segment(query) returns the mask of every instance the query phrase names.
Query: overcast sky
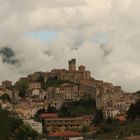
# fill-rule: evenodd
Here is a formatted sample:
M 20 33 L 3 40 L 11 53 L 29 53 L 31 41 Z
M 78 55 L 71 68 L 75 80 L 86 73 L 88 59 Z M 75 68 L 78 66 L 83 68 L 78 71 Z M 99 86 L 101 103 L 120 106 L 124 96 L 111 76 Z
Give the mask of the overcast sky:
M 139 16 L 140 10 L 140 0 L 0 0 L 0 81 L 7 79 L 15 81 L 20 77 L 36 71 L 48 71 L 53 68 L 67 68 L 67 61 L 72 58 L 77 58 L 77 65 L 84 64 L 91 72 L 93 77 L 97 79 L 102 79 L 105 81 L 112 82 L 116 85 L 121 85 L 125 91 L 134 91 L 140 89 L 140 20 Z

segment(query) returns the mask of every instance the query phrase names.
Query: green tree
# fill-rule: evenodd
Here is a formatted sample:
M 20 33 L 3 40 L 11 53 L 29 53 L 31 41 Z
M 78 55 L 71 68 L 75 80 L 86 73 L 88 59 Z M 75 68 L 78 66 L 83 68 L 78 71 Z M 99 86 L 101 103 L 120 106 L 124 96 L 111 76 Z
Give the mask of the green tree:
M 32 140 L 37 140 L 38 135 L 36 131 L 32 129 L 29 125 L 21 125 L 19 129 L 16 129 L 17 135 L 15 137 L 16 139 L 21 140 L 27 140 L 29 138 Z
M 46 85 L 45 80 L 43 76 L 40 76 L 37 80 L 37 82 L 41 83 L 41 88 L 45 90 L 46 90 Z
M 83 125 L 82 130 L 83 133 L 89 132 L 90 128 L 89 130 L 89 126 L 85 125 Z
M 27 140 L 28 137 L 31 137 L 31 140 L 36 140 L 37 135 L 38 136 L 37 132 L 32 129 L 31 127 L 26 127 L 28 126 L 24 125 L 23 121 L 17 117 L 16 118 L 16 114 L 12 112 L 10 112 L 6 110 L 0 109 L 0 139 L 3 140 L 17 139 L 18 140 Z
M 102 133 L 106 133 L 113 132 L 112 125 L 106 123 L 102 123 L 100 126 L 100 130 Z
M 108 124 L 112 124 L 112 119 L 110 117 L 106 119 L 106 123 Z
M 42 122 L 41 115 L 42 113 L 46 113 L 47 112 L 45 108 L 41 109 L 39 109 L 34 116 L 34 120 L 40 122 Z
M 45 87 L 47 91 L 48 87 L 58 87 L 65 83 L 74 83 L 72 82 L 67 80 L 63 80 L 59 79 L 56 77 L 52 78 L 50 78 L 46 81 L 45 86 Z
M 49 104 L 47 110 L 48 113 L 57 113 L 58 112 L 57 109 Z
M 6 94 L 3 94 L 0 98 L 3 100 L 1 101 L 6 101 L 11 102 L 11 100 L 8 94 L 4 93 Z
M 104 118 L 103 116 L 103 112 L 100 108 L 99 110 L 97 110 L 94 117 L 93 124 L 98 125 L 102 122 Z
M 88 96 L 88 95 L 86 96 L 79 101 L 72 102 L 67 104 L 64 104 L 59 111 L 59 115 L 62 116 L 71 116 L 82 115 L 86 115 L 93 114 L 96 110 L 96 105 L 94 97 L 93 99 L 90 95 Z
M 37 82 L 44 83 L 45 83 L 45 80 L 43 76 L 40 76 L 37 80 Z
M 19 96 L 21 97 L 25 97 L 28 91 L 29 85 L 28 81 L 20 80 L 22 81 L 20 81 L 15 85 L 19 92 Z
M 59 111 L 59 116 L 61 117 L 70 116 L 70 112 L 69 112 L 67 104 L 63 104 L 60 110 Z
M 129 119 L 134 120 L 136 116 L 135 115 L 135 105 L 133 104 L 131 104 L 127 112 L 127 119 Z
M 136 118 L 140 119 L 140 100 L 138 100 L 135 104 L 131 104 L 127 112 L 127 119 L 132 120 L 136 119 Z

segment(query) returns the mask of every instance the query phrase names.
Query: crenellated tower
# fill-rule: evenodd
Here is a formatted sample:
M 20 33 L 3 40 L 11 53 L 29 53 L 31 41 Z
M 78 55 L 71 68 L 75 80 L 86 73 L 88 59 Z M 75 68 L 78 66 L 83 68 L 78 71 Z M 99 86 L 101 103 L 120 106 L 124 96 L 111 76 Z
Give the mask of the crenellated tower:
M 71 72 L 76 71 L 76 59 L 72 59 L 68 62 L 69 66 L 69 71 Z

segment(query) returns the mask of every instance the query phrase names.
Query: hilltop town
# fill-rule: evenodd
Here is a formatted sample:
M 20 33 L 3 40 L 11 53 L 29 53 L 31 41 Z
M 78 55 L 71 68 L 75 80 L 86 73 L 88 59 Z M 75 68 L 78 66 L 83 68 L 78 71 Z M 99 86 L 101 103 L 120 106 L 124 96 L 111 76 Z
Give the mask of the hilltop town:
M 125 121 L 127 111 L 132 103 L 135 104 L 138 98 L 139 98 L 137 94 L 133 93 L 127 93 L 122 90 L 121 86 L 116 86 L 111 83 L 98 80 L 91 76 L 90 70 L 86 70 L 86 67 L 82 65 L 77 68 L 76 63 L 76 59 L 71 59 L 68 63 L 68 69 L 54 69 L 49 72 L 36 72 L 27 76 L 28 77 L 21 77 L 13 86 L 12 81 L 7 80 L 3 81 L 0 87 L 0 104 L 1 108 L 11 111 L 16 112 L 17 116 L 21 118 L 24 122 L 30 124 L 32 128 L 36 130 L 41 135 L 44 131 L 43 126 L 47 131 L 51 140 L 54 136 L 63 137 L 66 135 L 72 135 L 73 137 L 77 137 L 77 140 L 82 140 L 82 136 L 80 132 L 83 130 L 83 127 L 88 127 L 92 130 L 89 132 L 96 132 L 98 129 L 95 127 L 93 122 L 97 112 L 101 110 L 104 118 L 108 119 L 109 118 L 119 119 L 121 121 Z M 82 110 L 83 108 L 78 109 L 72 112 L 65 114 L 64 109 L 70 106 L 74 106 L 75 102 L 75 109 L 81 102 L 85 108 L 84 102 L 88 103 L 92 102 L 90 107 L 90 104 L 87 106 L 91 109 L 86 111 L 88 112 Z M 35 116 L 40 115 L 39 118 Z M 73 109 L 69 110 L 72 111 Z

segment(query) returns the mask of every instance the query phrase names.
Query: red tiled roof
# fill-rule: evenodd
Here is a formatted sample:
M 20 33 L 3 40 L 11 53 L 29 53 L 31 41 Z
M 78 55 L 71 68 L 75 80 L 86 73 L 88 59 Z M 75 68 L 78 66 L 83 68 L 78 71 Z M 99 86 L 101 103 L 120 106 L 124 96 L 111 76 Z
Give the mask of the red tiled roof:
M 81 133 L 73 131 L 65 131 L 61 132 L 53 132 L 48 134 L 48 136 L 49 136 L 56 137 L 54 136 L 61 137 L 81 137 L 83 135 Z
M 125 116 L 122 115 L 117 117 L 119 121 L 125 121 L 125 119 L 126 121 Z
M 0 90 L 6 92 L 6 88 L 5 90 L 3 87 L 0 87 Z
M 56 113 L 42 113 L 41 116 L 41 118 L 57 118 L 58 116 L 58 114 Z
M 138 136 L 126 137 L 125 140 L 140 140 L 140 135 Z
M 78 126 L 83 124 L 80 122 L 47 122 L 46 124 L 46 128 L 48 126 L 59 126 L 57 125 L 62 126 L 75 125 L 79 125 L 76 127 L 80 127 Z
M 90 131 L 95 132 L 96 132 L 100 129 L 98 127 L 92 126 L 90 127 Z
M 90 115 L 85 115 L 81 117 L 83 117 L 83 119 L 91 119 L 93 117 Z
M 62 87 L 74 87 L 76 85 L 69 83 L 66 83 L 62 84 Z
M 44 120 L 83 120 L 83 117 L 76 117 L 74 118 L 47 118 Z

